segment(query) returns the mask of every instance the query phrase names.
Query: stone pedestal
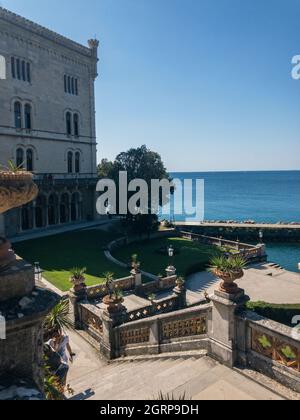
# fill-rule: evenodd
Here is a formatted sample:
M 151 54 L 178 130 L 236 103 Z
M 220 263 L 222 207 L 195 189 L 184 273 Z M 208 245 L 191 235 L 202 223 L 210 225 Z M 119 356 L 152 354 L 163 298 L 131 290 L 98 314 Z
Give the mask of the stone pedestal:
M 121 325 L 123 322 L 123 317 L 124 311 L 120 310 L 119 312 L 113 313 L 108 313 L 107 311 L 103 311 L 102 315 L 103 331 L 102 339 L 100 345 L 100 352 L 109 360 L 111 360 L 120 357 L 118 350 L 120 347 L 119 343 L 117 342 L 118 338 L 114 327 Z
M 166 272 L 166 277 L 171 277 L 176 275 L 176 268 L 172 266 L 170 266 L 165 270 Z
M 9 270 L 0 274 L 0 312 L 5 321 L 6 329 L 6 339 L 0 339 L 0 384 L 8 385 L 9 384 L 13 385 L 21 381 L 27 382 L 35 385 L 39 391 L 43 392 L 43 379 L 44 375 L 43 362 L 43 322 L 45 317 L 56 304 L 58 301 L 58 296 L 52 292 L 47 290 L 34 288 L 34 275 L 33 268 L 22 260 L 18 260 L 15 265 L 12 265 Z
M 181 310 L 186 308 L 187 304 L 186 299 L 186 289 L 184 286 L 180 287 L 176 286 L 173 290 L 174 293 L 177 297 L 177 310 Z
M 75 329 L 81 329 L 82 327 L 81 323 L 81 319 L 79 311 L 79 306 L 78 304 L 86 299 L 86 289 L 82 289 L 84 290 L 81 293 L 77 293 L 72 290 L 69 291 L 69 317 Z
M 140 288 L 138 287 L 142 286 L 142 275 L 141 271 L 132 270 L 131 273 L 131 274 L 134 278 L 135 284 L 135 289 Z
M 232 368 L 235 364 L 236 360 L 236 336 L 237 330 L 235 322 L 235 313 L 250 299 L 245 295 L 244 290 L 240 289 L 237 294 L 233 295 L 218 291 L 215 291 L 214 295 L 210 297 L 213 306 L 211 327 L 209 332 L 209 336 L 211 343 L 210 356 L 216 359 L 220 362 Z

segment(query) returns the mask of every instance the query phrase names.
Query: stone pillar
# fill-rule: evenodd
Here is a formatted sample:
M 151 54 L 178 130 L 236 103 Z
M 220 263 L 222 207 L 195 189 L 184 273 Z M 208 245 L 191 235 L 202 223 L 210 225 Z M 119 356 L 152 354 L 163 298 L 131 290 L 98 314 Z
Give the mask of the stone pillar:
M 174 266 L 170 266 L 166 268 L 166 277 L 171 277 L 176 275 L 176 268 Z
M 131 274 L 134 278 L 135 285 L 135 289 L 137 289 L 142 286 L 142 275 L 141 271 L 133 270 L 132 269 Z
M 174 293 L 177 297 L 177 310 L 181 310 L 186 308 L 187 304 L 186 299 L 186 289 L 184 285 L 180 286 L 176 286 L 173 290 Z
M 111 360 L 120 357 L 120 348 L 119 337 L 114 327 L 121 325 L 123 321 L 123 316 L 124 312 L 122 307 L 119 312 L 110 313 L 106 310 L 103 311 L 102 316 L 103 328 L 103 332 L 102 339 L 100 343 L 100 352 L 106 359 Z
M 237 332 L 237 321 L 235 315 L 238 310 L 245 305 L 245 304 L 249 299 L 245 294 L 243 289 L 239 289 L 238 294 L 232 295 L 219 291 L 215 291 L 214 295 L 210 297 L 212 304 L 212 318 L 209 332 L 209 336 L 211 343 L 210 356 L 231 368 L 236 364 Z
M 69 309 L 69 317 L 75 329 L 80 329 L 82 328 L 79 304 L 80 301 L 84 300 L 83 296 L 76 293 L 72 290 L 70 290 L 69 293 L 69 304 L 70 302 Z

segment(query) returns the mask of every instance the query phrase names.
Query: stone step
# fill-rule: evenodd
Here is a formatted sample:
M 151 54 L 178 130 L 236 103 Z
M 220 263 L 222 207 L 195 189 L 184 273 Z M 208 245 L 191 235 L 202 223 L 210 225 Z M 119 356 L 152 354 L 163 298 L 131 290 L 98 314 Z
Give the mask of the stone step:
M 121 379 L 125 377 L 128 387 L 128 378 L 132 378 L 138 376 L 141 371 L 145 375 L 153 374 L 160 371 L 162 367 L 158 361 L 150 361 L 146 362 L 140 362 L 132 363 L 116 364 L 111 366 L 107 366 L 92 373 L 90 373 L 76 381 L 76 380 L 72 382 L 72 386 L 75 390 L 79 389 L 83 389 L 85 384 L 90 388 L 95 388 L 100 383 L 102 387 L 106 388 L 111 389 L 116 386 L 119 387 Z M 173 360 L 166 363 L 164 368 L 167 369 L 177 363 Z
M 129 373 L 131 380 L 126 377 L 119 377 L 119 384 L 114 384 L 109 388 L 104 389 L 103 386 L 95 388 L 96 395 L 101 395 L 101 398 L 129 400 L 132 399 L 157 399 L 159 393 L 168 394 L 175 388 L 201 375 L 203 368 L 201 364 L 201 360 L 195 360 L 194 359 L 177 361 L 173 366 L 166 365 L 167 361 L 160 361 L 159 370 L 154 371 L 146 369 L 144 369 L 137 374 Z
M 191 358 L 198 359 L 199 359 L 206 356 L 208 351 L 204 350 L 192 350 L 194 351 L 162 353 L 155 355 L 150 355 L 130 356 L 124 357 L 107 362 L 110 364 L 118 364 L 122 362 L 127 362 L 148 361 L 153 360 L 180 359 L 184 359 L 186 360 Z

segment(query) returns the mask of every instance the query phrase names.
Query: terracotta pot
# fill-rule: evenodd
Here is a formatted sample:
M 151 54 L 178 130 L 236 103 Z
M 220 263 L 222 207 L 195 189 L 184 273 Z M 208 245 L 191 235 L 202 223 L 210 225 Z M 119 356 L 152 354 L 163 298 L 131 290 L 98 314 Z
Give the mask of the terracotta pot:
M 244 274 L 243 270 L 238 270 L 234 272 L 229 273 L 216 270 L 215 273 L 216 277 L 217 277 L 223 280 L 222 281 L 219 287 L 220 291 L 230 294 L 234 294 L 238 293 L 239 289 L 237 284 L 235 282 L 236 280 L 241 279 L 244 275 Z
M 15 173 L 2 171 L 0 174 L 0 213 L 3 213 L 13 208 L 22 206 L 35 199 L 38 194 L 38 188 L 33 181 L 33 175 L 28 172 L 19 172 Z
M 110 313 L 114 313 L 119 312 L 122 307 L 122 302 L 123 304 L 124 300 L 123 298 L 116 298 L 112 297 L 112 298 L 108 295 L 103 298 L 103 302 L 107 307 L 107 311 Z
M 79 278 L 73 277 L 72 276 L 70 280 L 73 285 L 73 289 L 75 293 L 78 293 L 85 289 L 87 287 L 85 283 L 85 277 L 83 276 Z

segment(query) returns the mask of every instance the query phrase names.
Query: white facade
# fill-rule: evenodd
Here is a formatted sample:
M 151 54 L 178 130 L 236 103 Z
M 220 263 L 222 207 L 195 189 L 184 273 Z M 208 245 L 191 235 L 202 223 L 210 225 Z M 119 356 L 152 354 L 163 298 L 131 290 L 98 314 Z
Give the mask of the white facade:
M 79 192 L 81 211 L 77 211 L 77 219 L 94 218 L 93 202 L 86 202 L 94 199 L 94 185 L 97 172 L 96 148 L 95 111 L 94 82 L 97 76 L 97 62 L 98 40 L 89 40 L 87 48 L 8 11 L 0 7 L 0 164 L 7 165 L 9 159 L 33 172 L 40 181 L 40 191 L 44 204 L 43 226 L 38 222 L 39 227 L 48 227 L 48 197 L 54 193 L 57 205 L 55 221 L 51 215 L 51 224 L 56 224 L 74 221 L 75 217 L 71 217 L 71 204 L 66 217 L 60 218 L 60 199 L 62 193 L 67 193 L 71 202 L 73 193 Z M 34 221 L 30 221 L 29 225 L 22 215 L 11 215 L 13 221 L 20 226 L 12 234 L 22 231 L 22 223 L 26 229 L 36 228 Z M 90 189 L 90 199 L 85 192 Z M 67 178 L 67 184 L 62 183 Z

